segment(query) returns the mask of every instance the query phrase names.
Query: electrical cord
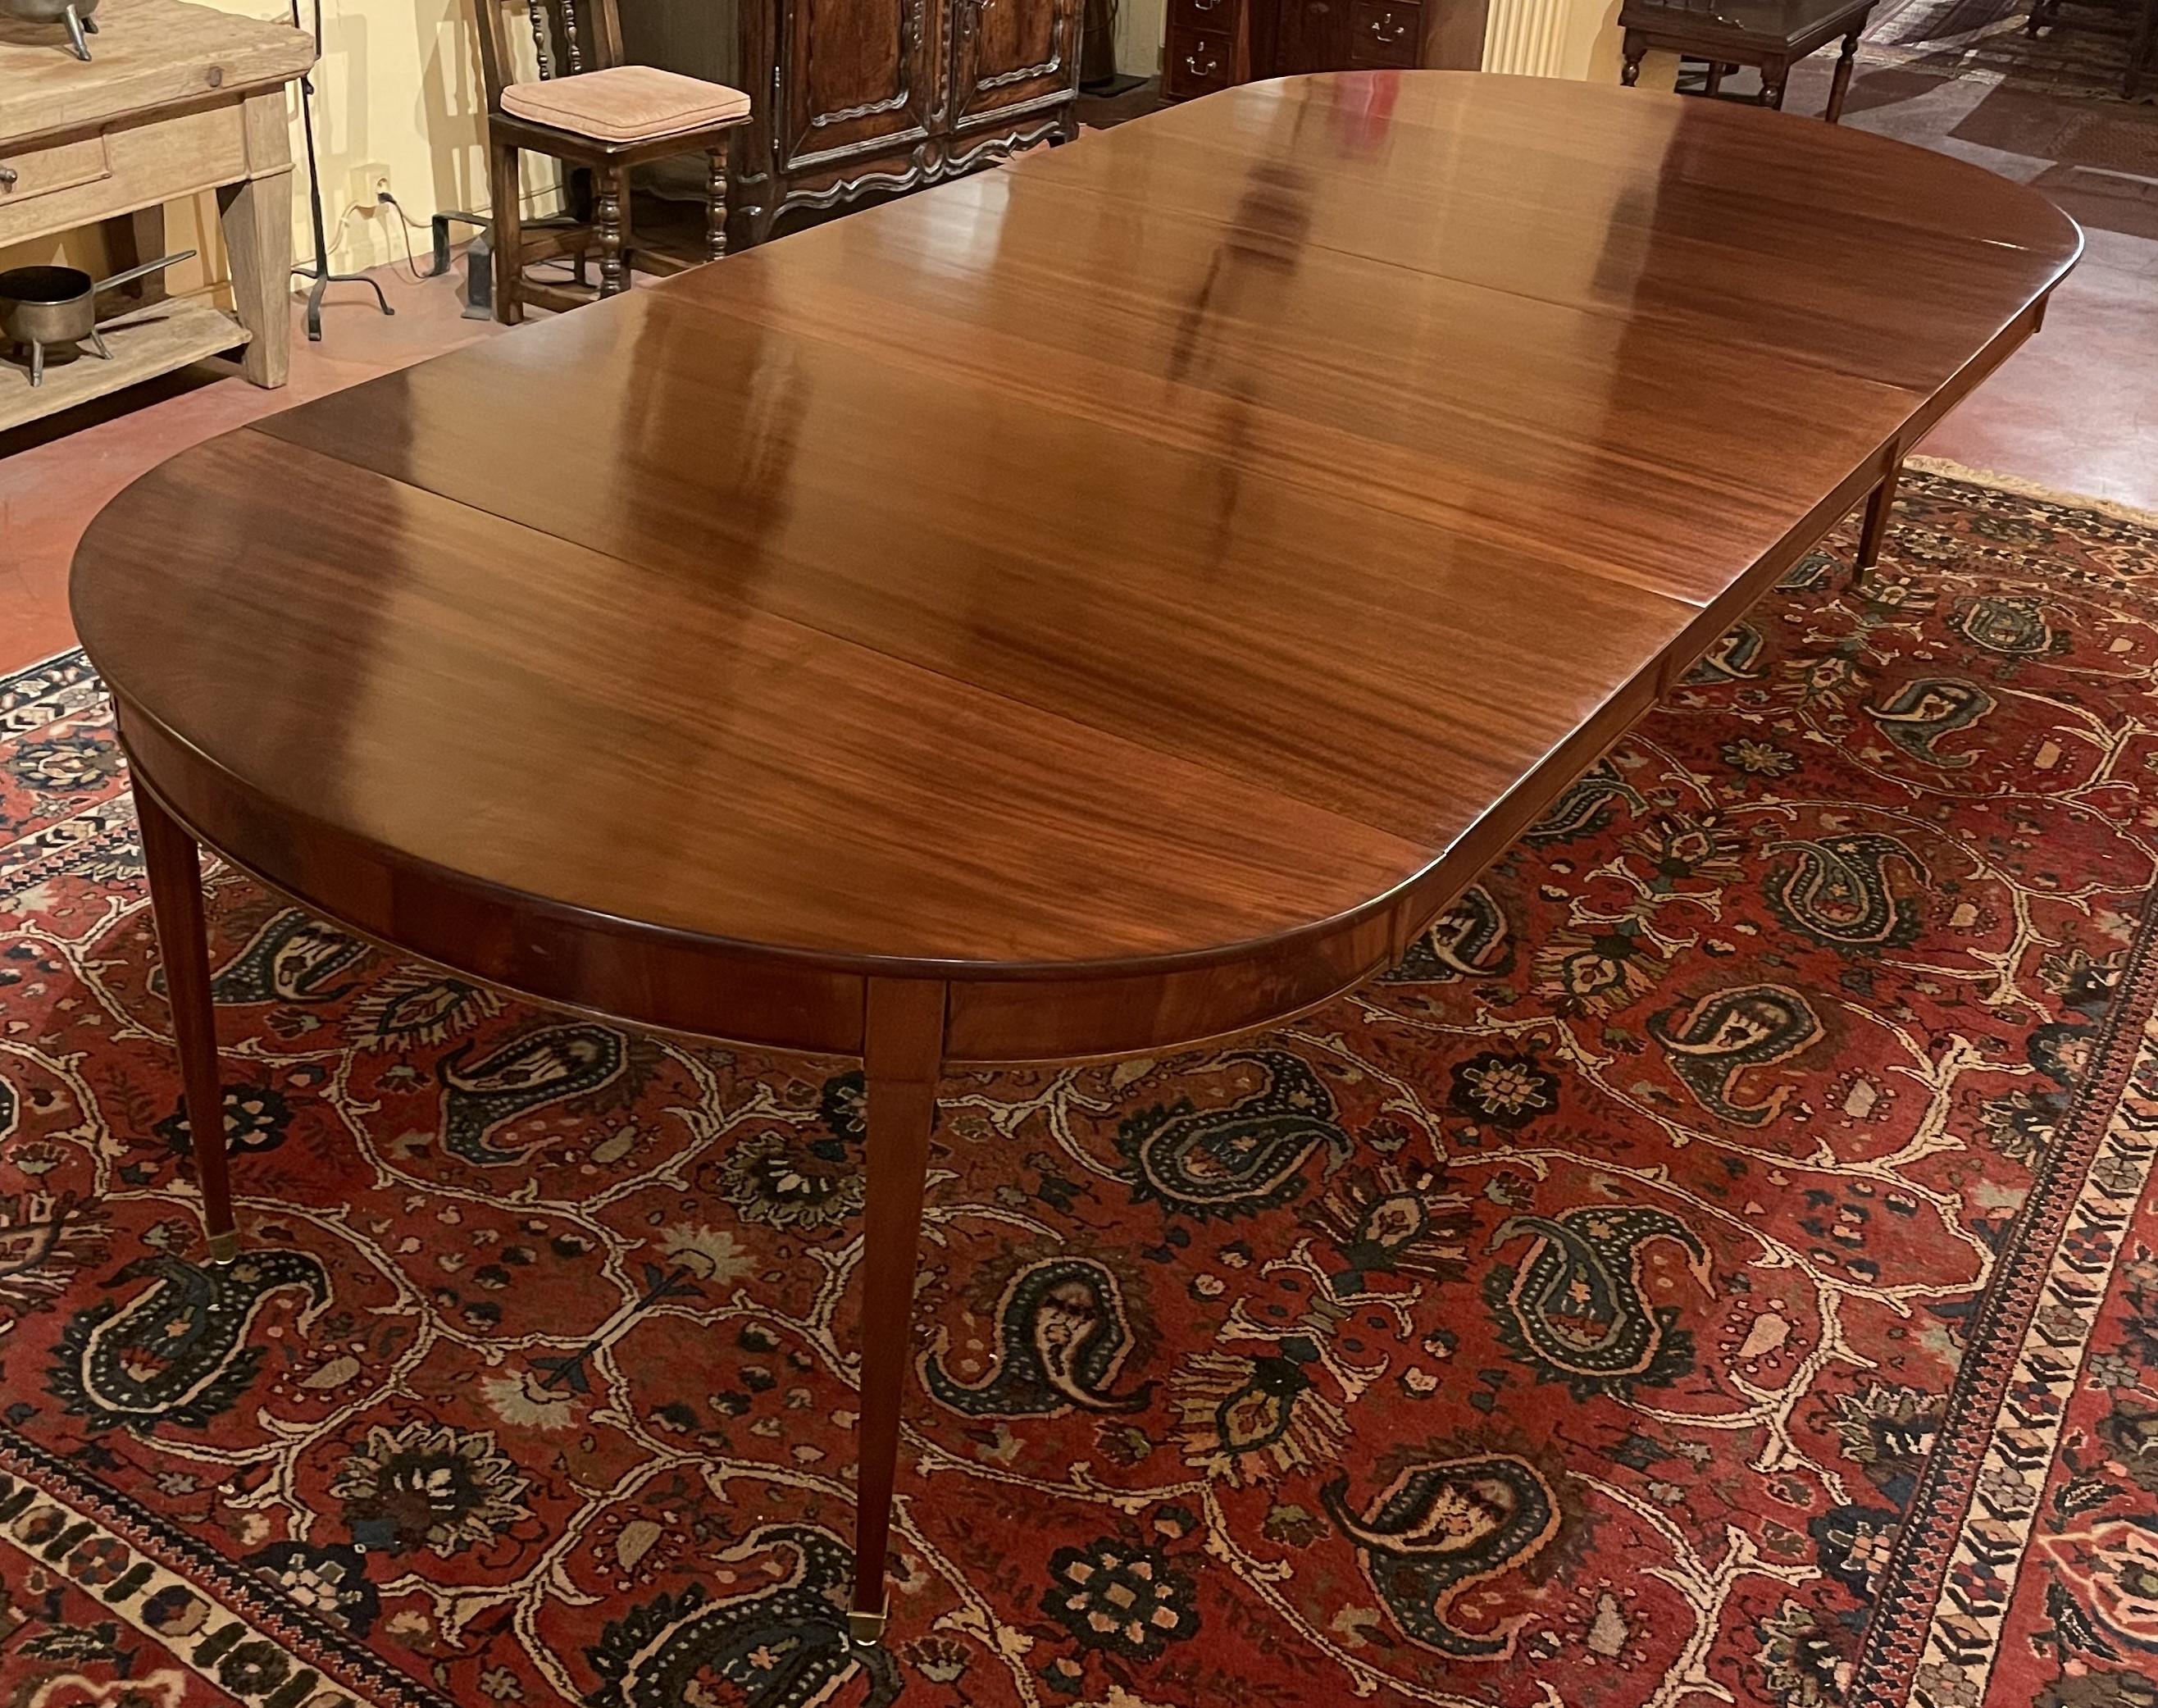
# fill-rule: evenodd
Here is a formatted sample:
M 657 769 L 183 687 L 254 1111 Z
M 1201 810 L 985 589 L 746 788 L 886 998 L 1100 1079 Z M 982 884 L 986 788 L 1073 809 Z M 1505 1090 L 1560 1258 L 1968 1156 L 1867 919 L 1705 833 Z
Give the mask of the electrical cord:
M 405 271 L 415 283 L 425 282 L 427 276 L 418 271 L 410 232 L 421 224 L 406 214 L 392 194 L 385 188 L 377 191 L 377 204 L 389 206 L 398 216 L 405 255 Z
M 377 191 L 377 204 L 389 206 L 398 215 L 405 252 L 405 271 L 415 282 L 424 282 L 432 276 L 421 274 L 417 268 L 411 234 L 415 230 L 421 229 L 423 222 L 416 219 L 405 210 L 392 194 L 385 189 Z M 533 263 L 531 266 L 556 271 L 564 280 L 575 276 L 575 265 L 567 259 L 551 259 Z M 345 216 L 361 209 L 357 205 Z

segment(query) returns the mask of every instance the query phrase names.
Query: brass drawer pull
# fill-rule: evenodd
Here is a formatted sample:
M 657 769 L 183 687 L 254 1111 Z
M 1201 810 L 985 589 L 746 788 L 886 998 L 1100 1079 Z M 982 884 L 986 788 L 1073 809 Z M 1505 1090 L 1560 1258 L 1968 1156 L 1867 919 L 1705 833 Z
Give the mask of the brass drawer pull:
M 1393 13 L 1387 12 L 1382 18 L 1371 21 L 1371 30 L 1375 38 L 1383 43 L 1390 44 L 1399 41 L 1404 38 L 1407 31 L 1407 23 L 1397 23 Z
M 0 187 L 11 187 L 16 183 L 18 176 L 17 168 L 0 163 Z
M 1199 63 L 1196 53 L 1187 54 L 1185 62 L 1187 69 L 1194 77 L 1211 77 L 1217 72 L 1220 67 L 1218 57 L 1210 55 L 1204 67 Z

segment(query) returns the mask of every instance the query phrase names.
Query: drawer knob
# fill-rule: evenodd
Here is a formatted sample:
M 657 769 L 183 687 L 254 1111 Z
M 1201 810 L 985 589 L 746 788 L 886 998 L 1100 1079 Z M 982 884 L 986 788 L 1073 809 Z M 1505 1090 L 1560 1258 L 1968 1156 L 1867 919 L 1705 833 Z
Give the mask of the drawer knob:
M 18 174 L 16 168 L 0 163 L 0 187 L 11 187 L 17 182 Z

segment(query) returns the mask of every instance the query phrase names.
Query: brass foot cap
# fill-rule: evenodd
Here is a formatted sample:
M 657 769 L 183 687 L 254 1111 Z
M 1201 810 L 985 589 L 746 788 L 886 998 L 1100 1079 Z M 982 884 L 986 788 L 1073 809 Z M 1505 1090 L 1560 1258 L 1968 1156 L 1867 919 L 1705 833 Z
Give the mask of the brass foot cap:
M 236 1231 L 227 1231 L 223 1232 L 210 1234 L 208 1238 L 209 1252 L 212 1263 L 221 1267 L 230 1265 L 236 1260 L 240 1247 L 239 1236 Z
M 848 1620 L 849 1638 L 854 1643 L 862 1646 L 875 1646 L 880 1643 L 889 1614 L 884 1611 L 871 1613 L 857 1610 L 849 1612 Z

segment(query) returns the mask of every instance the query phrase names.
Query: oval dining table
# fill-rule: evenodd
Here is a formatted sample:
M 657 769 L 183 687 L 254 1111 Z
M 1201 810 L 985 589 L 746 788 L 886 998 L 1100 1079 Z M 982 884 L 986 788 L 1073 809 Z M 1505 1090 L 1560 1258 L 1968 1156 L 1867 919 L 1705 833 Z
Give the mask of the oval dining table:
M 1862 561 L 1878 551 L 1905 450 L 2029 334 L 2081 247 L 2078 228 L 2038 194 L 1949 157 L 1776 113 L 1611 87 L 1470 74 L 1375 72 L 1243 86 L 785 240 L 301 406 L 187 451 L 135 482 L 96 519 L 73 568 L 75 624 L 111 695 L 132 775 L 213 1258 L 235 1251 L 198 849 L 359 935 L 534 1000 L 674 1033 L 863 1060 L 868 1100 L 854 1636 L 880 1638 L 917 1240 L 942 1070 L 1153 1052 L 1278 1022 L 1379 973 L 1766 588 L 1863 503 Z

